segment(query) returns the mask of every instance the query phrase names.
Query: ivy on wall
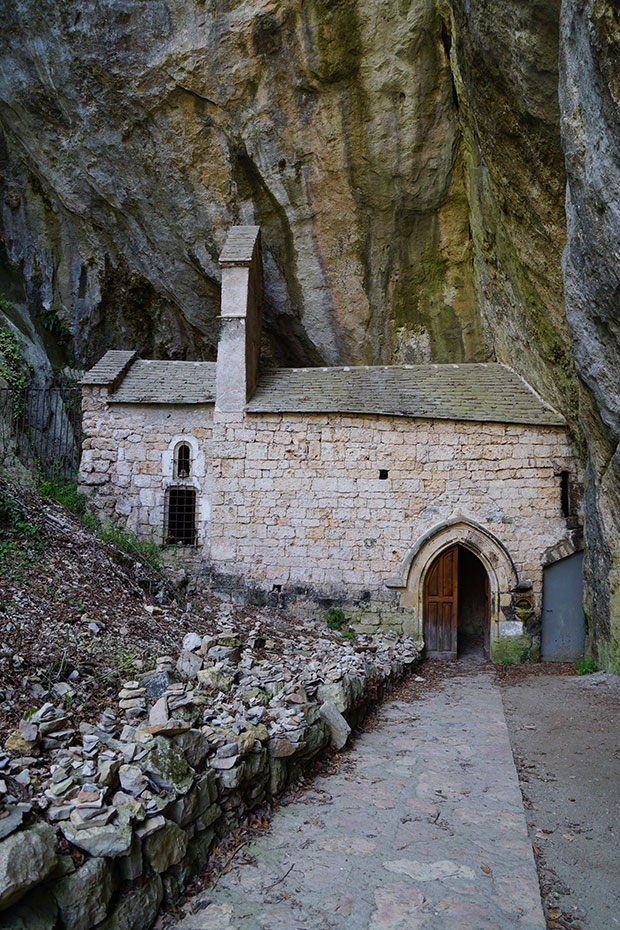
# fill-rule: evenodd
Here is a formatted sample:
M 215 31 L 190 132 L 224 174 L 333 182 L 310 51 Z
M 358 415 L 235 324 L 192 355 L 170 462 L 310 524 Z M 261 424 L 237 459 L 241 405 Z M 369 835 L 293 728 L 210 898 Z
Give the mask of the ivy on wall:
M 21 338 L 14 334 L 12 330 L 0 323 L 0 377 L 6 381 L 11 398 L 14 417 L 18 417 L 23 411 L 24 393 L 29 381 L 29 368 L 24 358 L 21 346 Z M 6 313 L 11 307 L 5 299 L 0 298 L 0 310 Z

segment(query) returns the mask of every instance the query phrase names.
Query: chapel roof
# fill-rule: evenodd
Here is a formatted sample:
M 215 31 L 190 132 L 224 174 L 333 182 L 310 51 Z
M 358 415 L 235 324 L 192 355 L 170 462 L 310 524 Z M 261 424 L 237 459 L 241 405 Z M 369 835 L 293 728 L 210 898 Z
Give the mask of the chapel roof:
M 497 363 L 472 363 L 468 364 L 427 364 L 395 366 L 352 366 L 264 370 L 246 410 L 251 413 L 343 413 L 556 426 L 566 425 L 564 419 L 538 396 L 520 376 L 507 366 Z M 109 386 L 109 403 L 156 404 L 211 404 L 215 402 L 216 362 L 138 360 L 134 353 L 110 351 L 83 377 L 84 384 Z
M 216 362 L 141 360 L 136 360 L 130 368 L 119 387 L 109 398 L 110 402 L 127 403 L 192 404 L 215 402 L 215 378 Z
M 469 364 L 424 364 L 400 366 L 363 366 L 266 370 L 261 374 L 256 391 L 247 406 L 248 412 L 323 412 L 355 413 L 423 418 L 513 423 L 554 426 L 565 425 L 564 419 L 540 398 L 526 382 L 510 368 L 498 363 L 473 363 Z

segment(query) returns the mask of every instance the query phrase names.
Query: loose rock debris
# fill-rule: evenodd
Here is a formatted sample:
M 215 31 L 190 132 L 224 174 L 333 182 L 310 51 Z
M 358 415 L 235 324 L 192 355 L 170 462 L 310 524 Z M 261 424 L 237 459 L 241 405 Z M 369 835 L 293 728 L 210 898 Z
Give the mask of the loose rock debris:
M 28 525 L 35 525 L 44 545 L 33 547 L 31 533 L 13 550 L 13 566 L 3 565 L 1 597 L 4 749 L 0 754 L 0 907 L 30 908 L 37 886 L 63 878 L 70 899 L 81 899 L 99 922 L 109 911 L 121 926 L 128 908 L 138 906 L 153 919 L 164 894 L 171 901 L 192 875 L 206 865 L 209 848 L 270 795 L 276 795 L 326 745 L 343 746 L 351 729 L 343 714 L 352 717 L 419 660 L 420 644 L 395 635 L 359 636 L 351 643 L 313 619 L 292 622 L 276 612 L 247 609 L 195 594 L 189 604 L 167 599 L 157 572 L 103 543 L 63 509 L 37 495 L 26 501 L 17 489 L 10 488 Z M 53 890 L 53 919 L 73 927 L 68 901 Z M 36 846 L 37 874 L 25 868 Z M 120 882 L 133 883 L 130 898 L 119 893 Z

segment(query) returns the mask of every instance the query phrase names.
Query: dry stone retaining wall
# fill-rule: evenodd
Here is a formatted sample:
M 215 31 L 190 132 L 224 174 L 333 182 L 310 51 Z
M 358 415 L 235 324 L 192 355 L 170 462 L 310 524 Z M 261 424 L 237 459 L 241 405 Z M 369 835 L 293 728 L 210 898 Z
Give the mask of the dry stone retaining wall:
M 249 810 L 270 795 L 279 795 L 311 759 L 331 742 L 339 749 L 345 744 L 352 723 L 372 701 L 419 661 L 419 644 L 396 638 L 359 638 L 354 647 L 323 636 L 314 625 L 297 644 L 300 653 L 289 652 L 273 663 L 255 656 L 275 647 L 256 629 L 248 638 L 228 629 L 206 637 L 188 633 L 174 670 L 167 656 L 159 660 L 157 670 L 123 686 L 118 703 L 127 720 L 119 734 L 114 715 L 105 712 L 97 725 L 81 724 L 81 745 L 70 739 L 57 754 L 40 804 L 47 809 L 48 824 L 37 819 L 30 806 L 8 796 L 0 824 L 0 930 L 139 930 L 149 930 L 163 899 L 173 900 L 190 878 L 204 867 L 216 838 L 226 833 Z M 55 719 L 61 727 L 62 712 L 47 705 L 21 727 L 22 747 L 34 751 L 41 730 L 54 734 Z

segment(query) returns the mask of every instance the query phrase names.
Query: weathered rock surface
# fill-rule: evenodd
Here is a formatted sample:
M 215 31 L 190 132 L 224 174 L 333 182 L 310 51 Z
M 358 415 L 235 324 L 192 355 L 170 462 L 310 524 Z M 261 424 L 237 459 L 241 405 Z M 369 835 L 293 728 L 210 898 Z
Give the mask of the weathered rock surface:
M 577 410 L 577 384 L 564 310 L 561 259 L 566 233 L 564 206 L 565 186 L 564 158 L 561 145 L 558 85 L 559 0 L 506 0 L 490 5 L 484 0 L 441 0 L 459 115 L 463 128 L 463 144 L 476 294 L 487 343 L 497 359 L 513 366 L 575 425 Z
M 152 778 L 155 783 L 161 787 L 175 790 L 179 794 L 186 794 L 193 782 L 193 774 L 181 750 L 161 737 L 157 737 L 154 746 L 149 755 L 144 767 L 145 772 Z
M 12 834 L 0 843 L 0 910 L 5 909 L 22 898 L 29 889 L 47 878 L 56 866 L 55 837 L 52 828 L 45 824 L 36 824 L 28 829 Z
M 121 898 L 119 903 L 108 919 L 97 925 L 97 930 L 150 930 L 159 909 L 163 896 L 163 888 L 161 879 L 159 875 L 149 875 L 140 883 L 132 888 Z
M 6 814 L 0 821 L 0 841 L 20 827 L 27 815 L 29 809 L 29 805 L 7 805 L 6 810 Z
M 0 912 L 0 930 L 56 930 L 58 917 L 58 909 L 54 897 L 50 894 L 48 889 L 36 889 L 8 911 Z
M 213 357 L 219 294 L 218 251 L 230 222 L 260 222 L 267 253 L 267 340 L 273 358 L 283 361 L 471 360 L 485 355 L 473 284 L 463 167 L 446 50 L 434 0 L 413 0 L 397 7 L 347 0 L 335 4 L 286 2 L 274 10 L 252 0 L 230 7 L 218 2 L 199 12 L 187 3 L 126 4 L 60 9 L 50 1 L 22 0 L 8 12 L 0 97 L 6 152 L 3 223 L 9 268 L 23 267 L 24 282 L 7 272 L 17 305 L 55 307 L 70 322 L 79 357 L 90 362 L 112 344 L 131 344 L 146 354 Z M 101 68 L 101 41 L 107 46 L 105 70 Z
M 181 861 L 187 849 L 188 841 L 187 835 L 176 823 L 168 821 L 162 829 L 146 838 L 144 845 L 145 852 L 149 862 L 154 871 L 158 873 L 164 872 L 172 866 Z
M 109 902 L 117 886 L 116 870 L 113 862 L 108 859 L 98 858 L 90 858 L 80 868 L 54 885 L 53 892 L 66 930 L 88 930 L 106 917 Z
M 344 717 L 333 703 L 329 702 L 325 702 L 320 709 L 321 716 L 325 721 L 329 729 L 331 742 L 334 747 L 339 750 L 344 747 L 351 732 L 351 728 Z
M 98 826 L 90 828 L 79 829 L 69 822 L 62 823 L 61 828 L 66 838 L 76 846 L 84 850 L 94 857 L 123 856 L 129 853 L 132 843 L 132 831 L 131 824 L 125 820 L 118 823 Z
M 620 14 L 614 0 L 564 0 L 562 11 L 562 60 L 560 89 L 562 110 L 562 128 L 568 178 L 567 193 L 568 240 L 564 258 L 566 313 L 581 383 L 580 421 L 587 440 L 589 485 L 586 500 L 586 608 L 600 664 L 620 674 L 620 266 L 618 247 L 620 236 L 620 89 L 618 83 L 618 62 L 620 54 Z

